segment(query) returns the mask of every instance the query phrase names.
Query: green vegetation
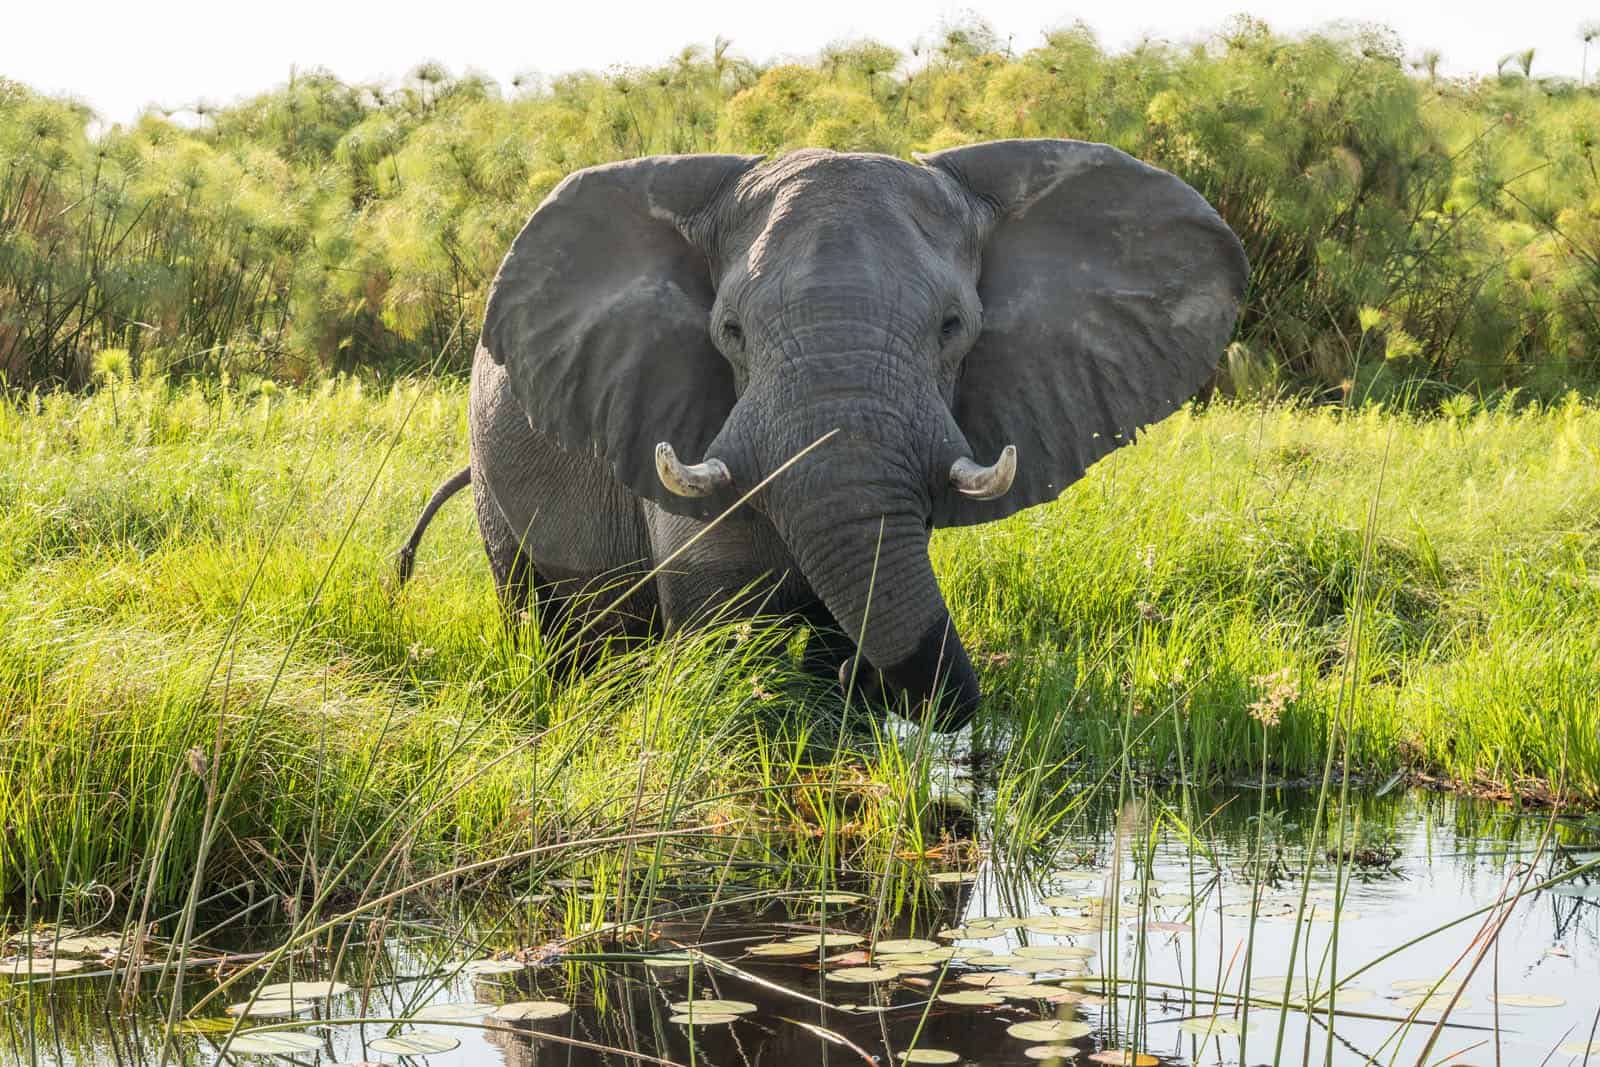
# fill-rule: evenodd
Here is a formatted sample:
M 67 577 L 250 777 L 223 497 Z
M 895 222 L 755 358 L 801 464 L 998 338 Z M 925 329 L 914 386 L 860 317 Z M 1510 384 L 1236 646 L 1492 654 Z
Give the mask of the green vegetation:
M 691 48 L 660 68 L 497 85 L 422 65 L 398 87 L 347 85 L 318 72 L 236 106 L 198 110 L 191 129 L 155 114 L 91 138 L 87 111 L 0 79 L 0 373 L 12 385 L 87 383 L 106 361 L 143 373 L 263 373 L 300 380 L 351 368 L 418 369 L 444 347 L 451 367 L 467 363 L 488 280 L 522 219 L 567 171 L 642 153 L 724 150 L 775 152 L 806 144 L 897 153 L 1005 136 L 1066 136 L 1110 142 L 1178 173 L 1208 196 L 1243 238 L 1256 270 L 1249 306 L 1222 375 L 1223 388 L 1249 396 L 1297 389 L 1323 398 L 1408 398 L 1430 404 L 1462 390 L 1480 398 L 1514 387 L 1546 400 L 1600 379 L 1600 169 L 1600 96 L 1592 87 L 1530 76 L 1532 56 L 1516 57 L 1499 77 L 1459 83 L 1436 77 L 1436 56 L 1408 65 L 1400 42 L 1374 29 L 1286 37 L 1241 18 L 1198 47 L 1150 44 L 1110 55 L 1079 27 L 1053 32 L 1042 46 L 1014 55 L 981 26 L 950 27 L 911 57 L 871 41 L 831 47 L 812 63 L 761 67 L 735 58 L 721 41 L 711 53 Z
M 39 393 L 0 413 L 0 833 L 0 897 L 36 896 L 95 912 L 104 894 L 163 905 L 248 883 L 293 895 L 382 887 L 483 859 L 560 847 L 564 865 L 618 852 L 584 839 L 714 826 L 717 834 L 777 831 L 825 870 L 938 846 L 940 795 L 924 748 L 881 743 L 866 715 L 842 724 L 837 696 L 795 670 L 800 634 L 781 627 L 726 626 L 608 655 L 593 674 L 569 685 L 551 676 L 562 635 L 503 633 L 469 507 L 457 500 L 436 521 L 412 585 L 392 593 L 392 556 L 431 487 L 465 455 L 463 386 L 406 379 L 378 392 L 349 377 L 291 390 L 265 380 L 169 383 L 112 375 L 91 398 Z M 1352 767 L 1377 776 L 1408 768 L 1585 804 L 1600 803 L 1600 581 L 1600 411 L 1573 396 L 1551 405 L 1454 406 L 1449 417 L 1230 403 L 1177 415 L 1049 505 L 994 525 L 938 534 L 934 561 L 991 695 L 977 738 L 1000 756 L 988 766 L 997 834 L 1025 850 L 1070 809 L 1072 791 L 1110 774 L 1144 780 L 1322 779 L 1333 718 L 1342 710 Z

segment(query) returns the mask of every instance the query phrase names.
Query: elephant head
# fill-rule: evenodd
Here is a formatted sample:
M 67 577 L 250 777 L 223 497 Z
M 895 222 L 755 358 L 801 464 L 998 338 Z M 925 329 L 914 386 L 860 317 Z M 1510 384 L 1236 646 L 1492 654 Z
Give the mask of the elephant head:
M 529 422 L 568 448 L 605 456 L 620 482 L 674 514 L 714 516 L 826 433 L 834 436 L 783 471 L 755 499 L 813 588 L 889 684 L 917 699 L 942 694 L 943 726 L 965 722 L 980 691 L 928 560 L 930 529 L 989 521 L 1054 498 L 1100 457 L 1184 403 L 1210 375 L 1234 324 L 1248 272 L 1240 242 L 1199 194 L 1175 177 L 1103 144 L 1025 139 L 950 149 L 908 163 L 888 156 L 805 150 L 772 161 L 734 155 L 656 156 L 575 172 L 537 208 L 504 261 L 489 297 L 483 344 L 506 367 Z

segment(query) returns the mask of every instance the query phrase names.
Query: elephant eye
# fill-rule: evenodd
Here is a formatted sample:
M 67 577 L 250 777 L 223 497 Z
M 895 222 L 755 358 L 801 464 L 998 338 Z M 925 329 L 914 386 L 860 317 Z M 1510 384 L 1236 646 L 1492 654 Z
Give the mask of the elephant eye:
M 731 344 L 738 345 L 742 343 L 744 335 L 742 328 L 737 322 L 730 319 L 723 322 L 721 329 L 725 340 Z
M 962 331 L 962 319 L 956 315 L 952 315 L 945 318 L 940 327 L 941 338 L 947 342 L 956 337 Z

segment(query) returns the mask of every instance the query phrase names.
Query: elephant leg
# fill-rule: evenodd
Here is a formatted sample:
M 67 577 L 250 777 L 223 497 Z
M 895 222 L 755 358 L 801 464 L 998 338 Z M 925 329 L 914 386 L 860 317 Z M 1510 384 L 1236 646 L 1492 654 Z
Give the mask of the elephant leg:
M 514 626 L 524 613 L 535 606 L 535 588 L 538 583 L 537 573 L 531 560 L 524 552 L 518 535 L 509 524 L 486 492 L 474 490 L 474 502 L 479 528 L 506 624 Z
M 471 401 L 472 484 L 485 546 L 507 616 L 513 621 L 530 608 L 535 611 L 544 644 L 558 655 L 564 672 L 588 666 L 608 640 L 647 636 L 657 627 L 655 589 L 646 579 L 650 551 L 635 498 L 617 483 L 603 460 L 563 450 L 549 438 L 533 430 L 511 394 L 504 370 L 480 352 L 474 364 Z

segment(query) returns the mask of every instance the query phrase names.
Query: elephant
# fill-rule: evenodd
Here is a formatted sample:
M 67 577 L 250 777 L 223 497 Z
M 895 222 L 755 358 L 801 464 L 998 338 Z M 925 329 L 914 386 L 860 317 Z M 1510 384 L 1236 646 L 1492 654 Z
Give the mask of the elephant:
M 910 701 L 937 730 L 959 729 L 977 710 L 982 691 L 929 560 L 931 530 L 993 521 L 1054 499 L 1093 463 L 1187 402 L 1208 379 L 1236 326 L 1249 271 L 1238 237 L 1199 193 L 1176 177 L 1107 145 L 1055 138 L 984 142 L 912 157 L 803 148 L 774 158 L 732 154 L 656 155 L 574 171 L 536 208 L 505 257 L 491 286 L 469 386 L 470 465 L 438 491 L 400 556 L 407 575 L 428 519 L 448 495 L 470 481 L 483 543 L 506 610 L 535 609 L 546 626 L 576 621 L 607 633 L 646 636 L 693 624 L 743 594 L 735 610 L 797 615 L 841 635 L 832 648 L 844 681 L 853 662 L 893 699 Z M 576 595 L 602 581 L 630 590 L 624 603 Z

